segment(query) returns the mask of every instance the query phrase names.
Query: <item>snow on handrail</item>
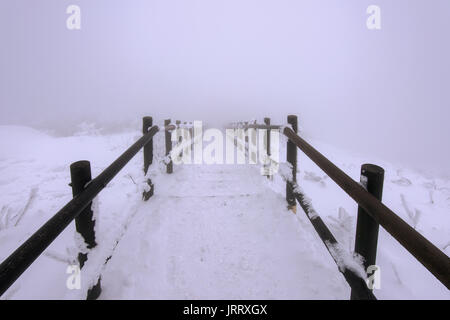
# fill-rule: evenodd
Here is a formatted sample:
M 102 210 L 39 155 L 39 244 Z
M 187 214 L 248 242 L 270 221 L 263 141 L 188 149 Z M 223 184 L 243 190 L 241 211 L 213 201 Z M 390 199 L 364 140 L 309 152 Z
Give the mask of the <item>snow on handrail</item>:
M 444 253 L 398 216 L 390 209 L 366 190 L 358 183 L 352 179 L 329 160 L 300 137 L 291 129 L 291 128 L 285 127 L 282 133 L 317 165 L 351 197 L 378 223 L 389 233 L 442 283 L 450 290 L 450 258 Z
M 85 190 L 71 200 L 30 237 L 6 259 L 0 265 L 0 295 L 2 295 L 43 252 L 58 236 L 92 201 L 130 160 L 146 145 L 153 139 L 153 137 L 159 130 L 158 126 L 153 126 L 147 132 L 108 167 L 87 185 Z

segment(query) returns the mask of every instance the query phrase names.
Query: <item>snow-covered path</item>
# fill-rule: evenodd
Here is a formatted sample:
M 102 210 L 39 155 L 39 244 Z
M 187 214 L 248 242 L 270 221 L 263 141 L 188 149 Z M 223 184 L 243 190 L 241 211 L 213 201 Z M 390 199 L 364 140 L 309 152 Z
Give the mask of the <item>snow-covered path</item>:
M 301 209 L 296 216 L 286 209 L 285 185 L 279 174 L 271 181 L 260 175 L 260 165 L 195 166 L 191 165 L 174 166 L 174 174 L 165 174 L 164 135 L 157 135 L 155 141 L 155 157 L 150 173 L 155 185 L 155 194 L 147 203 L 141 200 L 143 178 L 141 154 L 135 157 L 98 196 L 95 207 L 97 214 L 96 234 L 98 242 L 81 274 L 83 290 L 69 290 L 67 286 L 67 268 L 77 264 L 78 245 L 74 222 L 69 226 L 0 299 L 85 299 L 85 287 L 93 277 L 102 274 L 102 299 L 123 298 L 235 298 L 312 299 L 317 298 L 348 299 L 351 290 Z M 90 159 L 95 177 L 142 135 L 139 130 L 114 134 L 82 133 L 68 137 L 56 137 L 25 127 L 0 126 L 0 262 L 8 256 L 71 199 L 69 164 L 80 159 Z M 449 236 L 450 180 L 423 174 L 379 159 L 367 158 L 313 140 L 315 146 L 354 179 L 358 182 L 361 163 L 376 163 L 386 169 L 383 202 L 447 254 L 450 255 L 450 241 Z M 450 292 L 381 227 L 376 261 L 382 271 L 382 286 L 374 294 L 380 299 L 450 299 Z M 311 161 L 299 152 L 298 180 L 316 209 L 341 245 L 351 254 L 354 247 L 357 205 Z M 112 253 L 112 258 L 105 267 L 104 262 Z
M 141 206 L 102 275 L 103 299 L 300 299 L 328 298 L 335 299 L 348 299 L 349 289 L 331 259 L 329 268 L 322 263 L 328 254 L 319 240 L 313 237 L 311 228 L 301 224 L 295 215 L 287 210 L 284 198 L 268 188 L 258 170 L 242 165 L 176 166 L 174 174 L 166 176 L 167 181 L 163 188 L 157 185 L 154 197 Z

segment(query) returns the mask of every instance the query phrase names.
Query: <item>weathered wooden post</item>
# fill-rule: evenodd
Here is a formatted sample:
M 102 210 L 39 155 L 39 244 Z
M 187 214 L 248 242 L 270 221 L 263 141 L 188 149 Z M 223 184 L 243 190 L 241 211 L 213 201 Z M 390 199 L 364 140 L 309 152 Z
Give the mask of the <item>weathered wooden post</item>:
M 166 128 L 165 133 L 165 138 L 166 156 L 169 157 L 172 149 L 171 132 L 171 131 Z M 171 159 L 172 158 L 168 158 L 169 161 L 166 166 L 166 172 L 169 174 L 173 173 L 173 163 Z M 169 126 L 171 121 L 172 120 L 168 119 L 164 121 L 164 125 L 167 126 Z
M 143 150 L 144 156 L 144 174 L 147 174 L 149 166 L 152 164 L 153 158 L 153 139 L 146 145 L 145 145 Z M 153 126 L 153 121 L 152 117 L 144 117 L 143 120 L 143 135 L 147 134 L 149 129 Z
M 258 156 L 256 148 L 257 144 L 257 129 L 256 127 L 251 131 L 252 133 L 251 142 L 252 148 L 254 151 L 255 152 L 251 152 L 250 156 L 252 157 L 252 162 L 256 164 L 258 159 L 257 158 Z M 255 125 L 257 124 L 257 120 L 254 120 L 253 123 Z
M 271 154 L 270 145 L 271 147 L 270 134 L 270 128 L 267 128 L 266 132 L 266 136 L 267 142 L 266 141 L 267 151 L 267 155 L 269 158 Z M 271 121 L 270 118 L 264 118 L 264 122 L 266 126 L 270 126 Z
M 95 222 L 92 209 L 92 201 L 75 219 L 76 230 L 82 237 L 86 245 L 87 249 L 91 249 L 97 246 L 95 236 Z M 79 162 L 72 163 L 70 167 L 72 193 L 74 198 L 76 197 L 84 191 L 90 181 L 92 180 L 90 162 L 88 161 L 77 161 Z M 101 280 L 99 279 L 96 285 L 89 289 L 87 295 L 87 300 L 94 300 L 98 298 L 101 292 Z M 87 260 L 87 253 L 78 252 L 78 259 L 81 270 Z
M 288 139 L 287 146 L 287 161 L 292 167 L 292 182 L 297 182 L 296 176 L 297 172 L 297 148 L 295 144 Z M 296 200 L 294 195 L 292 183 L 288 181 L 286 183 L 286 200 L 288 204 L 288 209 L 296 213 Z M 298 120 L 296 115 L 289 115 L 287 118 L 287 122 L 291 125 L 294 132 L 297 133 L 298 131 Z
M 181 122 L 180 120 L 176 120 L 177 131 L 177 135 L 178 139 L 177 140 L 178 144 L 178 148 L 180 148 L 180 152 L 179 155 L 180 159 L 182 159 L 183 155 L 183 148 L 181 148 L 180 147 L 183 141 L 182 131 L 181 126 Z
M 361 255 L 364 259 L 364 266 L 366 271 L 371 266 L 375 266 L 376 260 L 377 245 L 379 228 L 379 224 L 368 214 L 365 211 L 362 207 L 358 206 L 358 211 L 355 242 L 355 252 Z M 365 186 L 367 191 L 380 201 L 382 200 L 382 195 L 384 179 L 384 169 L 378 166 L 371 164 L 363 164 L 361 168 L 361 183 Z M 351 296 L 351 300 L 356 300 L 355 294 L 352 291 Z M 374 269 L 373 272 L 379 272 Z
M 248 122 L 244 122 L 245 129 L 244 133 L 245 131 L 245 139 L 244 139 L 246 144 L 247 144 L 249 140 L 248 133 Z
M 148 170 L 153 160 L 153 139 L 145 145 L 143 149 L 144 159 L 144 175 L 147 175 Z M 151 180 L 152 179 L 147 179 L 147 183 L 149 186 L 149 191 L 144 191 L 143 194 L 143 200 L 146 201 L 151 197 L 153 196 L 154 192 L 154 185 Z M 153 126 L 153 121 L 152 117 L 144 117 L 143 120 L 143 135 L 147 134 L 149 129 Z
M 271 154 L 270 147 L 271 149 L 270 132 L 270 128 L 268 127 L 266 130 L 266 145 L 267 151 L 266 149 L 268 159 L 267 166 L 266 164 L 267 178 L 270 179 L 271 177 L 271 167 L 270 158 Z M 270 118 L 264 118 L 264 122 L 266 126 L 271 126 L 270 125 L 271 121 L 270 122 Z

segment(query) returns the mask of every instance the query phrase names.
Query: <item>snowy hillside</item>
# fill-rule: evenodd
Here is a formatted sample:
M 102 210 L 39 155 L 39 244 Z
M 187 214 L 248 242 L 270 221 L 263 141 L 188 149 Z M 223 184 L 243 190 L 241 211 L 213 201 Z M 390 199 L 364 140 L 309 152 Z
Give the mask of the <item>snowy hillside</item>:
M 98 274 L 102 275 L 102 299 L 348 299 L 351 290 L 300 208 L 295 215 L 286 209 L 284 184 L 278 175 L 271 181 L 260 175 L 258 165 L 175 165 L 173 175 L 166 175 L 163 162 L 164 142 L 161 132 L 155 139 L 155 159 L 150 174 L 155 185 L 155 194 L 147 203 L 141 200 L 144 177 L 142 171 L 142 153 L 138 154 L 101 193 L 95 203 L 97 219 L 96 231 L 98 246 L 91 252 L 82 276 L 83 289 Z M 140 136 L 139 130 L 102 136 L 99 131 L 87 130 L 71 137 L 54 137 L 27 127 L 0 126 L 0 258 L 1 262 L 47 220 L 71 199 L 69 164 L 79 160 L 90 160 L 94 177 L 101 172 Z M 382 166 L 386 171 L 383 198 L 385 204 L 448 255 L 450 251 L 450 180 L 425 177 L 414 171 L 398 167 L 385 161 L 356 156 L 316 141 L 309 142 L 354 179 L 359 181 L 360 164 L 370 162 Z M 75 263 L 78 250 L 75 239 L 74 223 L 50 246 L 0 299 L 83 299 L 86 291 L 66 289 L 67 267 Z M 449 291 L 389 235 L 380 227 L 377 262 L 381 269 L 381 289 L 374 292 L 379 299 L 450 299 Z M 357 205 L 319 169 L 299 151 L 298 180 L 317 210 L 338 240 L 349 251 L 353 251 Z M 102 264 L 112 254 L 107 265 Z M 285 152 L 282 146 L 281 161 Z

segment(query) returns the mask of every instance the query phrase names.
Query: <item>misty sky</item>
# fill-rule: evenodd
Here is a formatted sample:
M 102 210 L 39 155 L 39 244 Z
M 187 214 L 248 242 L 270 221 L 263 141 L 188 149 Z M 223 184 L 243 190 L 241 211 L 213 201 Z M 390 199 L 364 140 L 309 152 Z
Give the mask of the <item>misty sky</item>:
M 269 116 L 273 122 L 284 122 L 288 113 L 298 114 L 306 135 L 352 150 L 374 155 L 383 159 L 450 174 L 449 122 L 450 116 L 450 0 L 309 0 L 82 0 L 1 0 L 0 8 L 0 124 L 21 124 L 52 128 L 61 132 L 69 131 L 82 121 L 94 121 L 103 126 L 119 126 L 150 114 L 159 120 L 168 117 L 184 120 L 204 120 L 217 125 L 230 121 Z M 373 31 L 366 28 L 367 8 L 372 3 L 381 7 L 382 30 Z M 71 3 L 81 7 L 81 30 L 66 29 L 66 9 Z

